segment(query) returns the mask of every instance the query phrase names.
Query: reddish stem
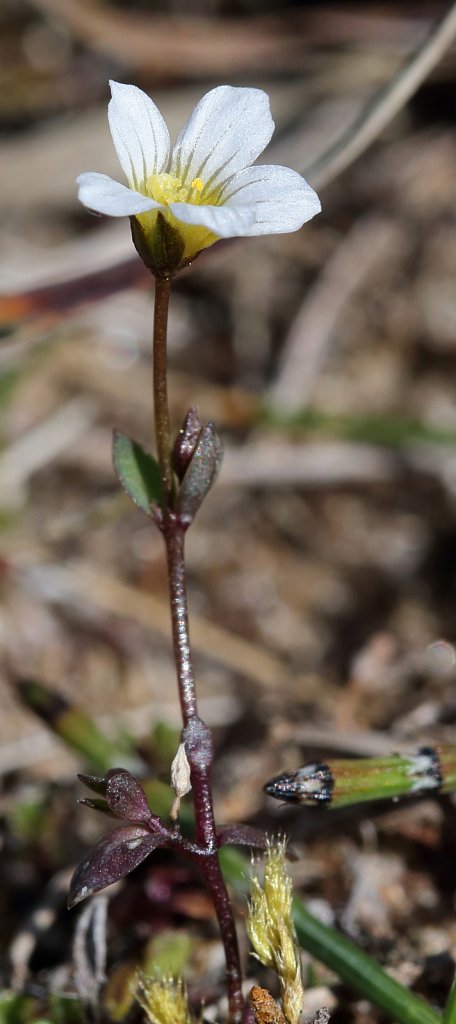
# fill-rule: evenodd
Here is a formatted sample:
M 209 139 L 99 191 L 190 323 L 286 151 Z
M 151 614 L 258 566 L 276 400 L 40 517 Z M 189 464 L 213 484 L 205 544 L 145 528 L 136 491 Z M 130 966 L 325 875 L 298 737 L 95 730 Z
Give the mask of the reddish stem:
M 168 280 L 156 279 L 154 326 L 154 386 L 155 420 L 158 458 L 163 482 L 164 498 L 162 525 L 167 557 L 173 642 L 183 726 L 182 736 L 191 770 L 192 791 L 195 816 L 196 846 L 200 849 L 199 866 L 211 895 L 219 925 L 226 958 L 227 988 L 231 1024 L 240 1024 L 243 1012 L 242 977 L 237 938 L 231 904 L 219 863 L 211 784 L 211 770 L 213 759 L 213 746 L 210 731 L 198 714 L 195 682 L 190 647 L 184 545 L 186 528 L 181 524 L 174 510 L 174 481 L 172 469 L 171 443 L 167 391 L 167 325 L 170 285 Z

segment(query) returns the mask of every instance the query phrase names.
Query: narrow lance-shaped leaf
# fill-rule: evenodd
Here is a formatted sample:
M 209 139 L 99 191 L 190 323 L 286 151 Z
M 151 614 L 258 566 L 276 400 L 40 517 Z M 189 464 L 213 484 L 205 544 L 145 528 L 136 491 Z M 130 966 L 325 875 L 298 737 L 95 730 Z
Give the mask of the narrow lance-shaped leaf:
M 105 799 L 106 795 L 107 778 L 84 773 L 77 773 L 77 777 L 81 782 L 84 785 L 90 790 L 94 792 Z
M 162 486 L 160 472 L 158 464 L 154 458 L 142 448 L 139 444 L 118 431 L 114 431 L 113 438 L 113 463 L 115 472 L 125 492 L 136 506 L 150 517 L 153 504 L 162 504 Z
M 154 850 L 164 842 L 159 834 L 154 834 L 144 827 L 133 825 L 129 825 L 117 829 L 101 838 L 95 845 L 77 868 L 71 880 L 68 899 L 68 904 L 70 908 L 87 897 L 129 874 L 136 867 Z
M 83 798 L 78 800 L 78 804 L 100 812 L 112 818 L 116 818 L 116 816 L 110 808 L 105 800 L 97 798 Z
M 442 1019 L 439 1013 L 428 1003 L 410 991 L 387 973 L 374 959 L 370 957 L 351 941 L 331 927 L 324 924 L 311 914 L 300 900 L 296 898 L 293 902 L 293 916 L 298 939 L 303 948 L 331 969 L 348 985 L 363 997 L 381 1009 L 387 1017 L 401 1024 L 441 1024 Z
M 220 847 L 226 845 L 245 845 L 260 849 L 266 849 L 267 845 L 267 838 L 264 832 L 252 826 L 241 824 L 222 826 L 217 829 L 217 840 Z

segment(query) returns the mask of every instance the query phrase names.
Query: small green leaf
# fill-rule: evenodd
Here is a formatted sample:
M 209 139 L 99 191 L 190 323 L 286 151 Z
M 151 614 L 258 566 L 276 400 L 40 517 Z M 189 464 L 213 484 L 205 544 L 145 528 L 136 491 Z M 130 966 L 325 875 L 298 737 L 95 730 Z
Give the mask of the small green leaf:
M 119 432 L 114 430 L 113 441 L 113 463 L 116 474 L 124 490 L 134 504 L 150 517 L 152 504 L 162 504 L 162 486 L 159 467 L 155 459 L 136 442 Z

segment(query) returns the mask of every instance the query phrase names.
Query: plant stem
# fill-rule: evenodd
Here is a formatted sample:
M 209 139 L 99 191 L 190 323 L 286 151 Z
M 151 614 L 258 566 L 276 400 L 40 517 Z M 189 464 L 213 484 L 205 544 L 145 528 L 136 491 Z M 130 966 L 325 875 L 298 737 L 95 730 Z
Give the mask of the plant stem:
M 153 352 L 155 424 L 158 459 L 163 483 L 164 501 L 162 512 L 162 525 L 167 557 L 173 643 L 183 726 L 182 736 L 191 770 L 192 793 L 195 813 L 195 836 L 201 855 L 197 857 L 200 869 L 211 894 L 225 952 L 229 1011 L 231 1024 L 240 1024 L 243 1012 L 242 977 L 235 925 L 230 900 L 220 867 L 211 786 L 211 770 L 213 758 L 213 746 L 210 731 L 199 716 L 190 646 L 184 546 L 186 527 L 182 525 L 174 509 L 174 483 L 171 456 L 171 438 L 167 391 L 167 325 L 170 289 L 169 280 L 156 279 Z
M 167 510 L 164 517 L 164 533 L 167 555 L 173 642 L 182 717 L 184 729 L 197 714 L 195 685 L 190 647 L 186 588 L 184 542 L 185 535 L 172 511 Z
M 156 278 L 155 283 L 153 360 L 155 431 L 158 459 L 161 471 L 165 500 L 169 500 L 173 482 L 171 460 L 170 423 L 168 405 L 167 378 L 167 332 L 170 289 L 170 279 Z

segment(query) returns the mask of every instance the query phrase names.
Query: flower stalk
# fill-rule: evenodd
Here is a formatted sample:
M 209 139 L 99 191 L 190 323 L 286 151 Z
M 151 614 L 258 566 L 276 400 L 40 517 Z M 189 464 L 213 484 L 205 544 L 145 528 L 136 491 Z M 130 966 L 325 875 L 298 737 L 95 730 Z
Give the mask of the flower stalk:
M 158 458 L 162 479 L 164 494 L 169 498 L 173 488 L 173 478 L 171 462 L 170 425 L 168 403 L 167 366 L 167 332 L 170 290 L 170 279 L 156 277 L 155 284 L 154 321 L 153 336 L 153 385 L 155 432 Z
M 213 759 L 213 745 L 210 731 L 198 714 L 195 682 L 190 645 L 185 560 L 185 535 L 189 524 L 176 513 L 169 412 L 167 393 L 167 323 L 170 287 L 169 280 L 156 278 L 153 351 L 155 424 L 158 460 L 163 484 L 164 502 L 161 512 L 161 527 L 166 547 L 173 645 L 183 726 L 182 739 L 189 765 L 195 816 L 195 831 L 196 847 L 200 849 L 199 866 L 211 895 L 218 921 L 226 958 L 229 1013 L 233 1024 L 240 1022 L 243 1010 L 242 977 L 237 937 L 231 904 L 218 859 L 218 847 L 211 786 L 211 771 Z

